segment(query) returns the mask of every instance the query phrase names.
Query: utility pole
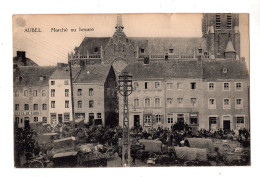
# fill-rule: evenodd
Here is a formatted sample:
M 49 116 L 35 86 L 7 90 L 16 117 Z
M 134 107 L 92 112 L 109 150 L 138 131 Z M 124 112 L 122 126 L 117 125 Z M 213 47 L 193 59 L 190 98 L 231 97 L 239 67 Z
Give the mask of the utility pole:
M 123 103 L 124 101 L 123 108 L 123 129 L 122 148 L 122 165 L 125 166 L 130 166 L 130 140 L 129 133 L 130 135 L 129 128 L 129 114 L 128 101 L 128 97 L 132 92 L 133 88 L 132 87 L 132 77 L 130 74 L 129 76 L 127 72 L 124 72 L 123 74 L 119 76 L 119 84 L 118 89 L 119 93 L 123 96 Z M 125 158 L 126 157 L 127 157 L 127 163 Z M 126 156 L 126 152 L 127 152 L 127 156 Z
M 75 132 L 75 121 L 74 108 L 74 104 L 73 89 L 73 85 L 72 81 L 73 83 L 72 74 L 72 70 L 70 56 L 69 56 L 68 60 L 70 75 L 70 80 L 71 94 L 72 109 L 72 113 L 73 127 L 73 135 Z

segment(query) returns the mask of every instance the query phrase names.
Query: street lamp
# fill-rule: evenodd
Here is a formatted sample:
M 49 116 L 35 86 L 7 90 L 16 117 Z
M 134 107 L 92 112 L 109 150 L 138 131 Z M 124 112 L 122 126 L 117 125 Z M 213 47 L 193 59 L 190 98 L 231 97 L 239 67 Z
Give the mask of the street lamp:
M 119 76 L 119 80 L 118 91 L 123 97 L 123 103 L 124 101 L 123 108 L 123 129 L 122 148 L 122 165 L 126 165 L 130 166 L 130 142 L 129 133 L 130 135 L 129 128 L 129 115 L 128 100 L 128 96 L 132 93 L 133 89 L 132 84 L 132 76 L 127 73 L 128 72 L 123 72 L 123 74 Z M 126 151 L 127 149 L 127 165 L 125 159 Z

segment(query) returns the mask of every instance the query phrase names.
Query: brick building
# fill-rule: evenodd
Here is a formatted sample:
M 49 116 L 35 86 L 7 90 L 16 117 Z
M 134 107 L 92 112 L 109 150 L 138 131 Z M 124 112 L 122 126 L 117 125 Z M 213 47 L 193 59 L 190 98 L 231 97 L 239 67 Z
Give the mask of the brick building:
M 49 78 L 54 71 L 57 70 L 55 66 L 48 67 L 30 66 L 22 66 L 14 68 L 13 86 L 14 92 L 14 98 L 13 102 L 14 106 L 14 122 L 20 127 L 24 127 L 25 125 L 32 124 L 30 125 L 40 122 L 44 123 L 48 123 L 49 115 Z

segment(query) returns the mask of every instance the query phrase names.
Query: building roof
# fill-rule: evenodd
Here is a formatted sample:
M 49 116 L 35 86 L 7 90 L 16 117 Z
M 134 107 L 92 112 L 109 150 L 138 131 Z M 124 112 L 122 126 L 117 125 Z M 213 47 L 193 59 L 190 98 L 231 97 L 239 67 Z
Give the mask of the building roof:
M 27 57 L 23 58 L 18 56 L 14 57 L 13 58 L 13 64 L 16 64 L 18 66 L 38 66 L 38 64 L 37 64 L 29 58 L 25 58 Z
M 150 79 L 160 79 L 181 78 L 201 78 L 202 76 L 202 68 L 201 63 L 195 60 L 193 61 L 189 61 L 169 60 L 171 61 L 150 62 L 150 64 L 146 65 L 143 64 L 143 62 L 138 62 L 130 64 L 123 70 L 123 72 L 127 72 L 133 76 L 133 80 L 137 80 L 139 79 L 143 80 Z
M 93 65 L 88 65 L 82 68 L 80 72 L 77 77 L 76 79 L 75 77 L 74 83 L 105 83 L 107 77 L 110 70 L 112 66 L 108 64 L 95 64 Z
M 70 71 L 68 66 L 62 66 L 64 67 L 60 66 L 62 67 L 57 67 L 57 68 L 54 73 L 50 76 L 50 79 L 69 79 L 70 77 Z M 79 73 L 80 69 L 79 67 L 72 67 L 72 78 L 76 78 L 78 73 Z
M 169 49 L 174 49 L 172 54 L 182 54 L 192 56 L 195 54 L 193 53 L 198 51 L 196 50 L 199 48 L 206 50 L 206 40 L 205 38 L 197 37 L 190 37 L 192 38 L 184 37 L 130 37 L 127 39 L 130 39 L 135 47 L 144 48 L 144 49 L 152 54 L 164 54 L 169 52 Z
M 13 80 L 14 86 L 41 86 L 48 85 L 48 82 L 49 78 L 56 69 L 58 67 L 54 66 L 20 66 L 15 69 L 14 70 Z M 44 77 L 43 81 L 42 79 L 41 81 L 40 77 Z
M 77 55 L 79 51 L 80 54 L 84 54 L 86 55 L 87 53 L 92 54 L 96 53 L 95 52 L 95 48 L 98 48 L 98 52 L 96 52 L 100 54 L 100 47 L 102 46 L 103 50 L 105 48 L 108 43 L 110 39 L 110 37 L 85 37 L 78 48 L 77 49 L 75 53 Z
M 235 60 L 222 60 L 218 61 L 203 61 L 203 79 L 213 80 L 220 79 L 245 79 L 249 78 L 249 74 L 246 66 L 246 62 L 245 61 Z M 228 72 L 223 72 L 223 70 L 225 70 Z

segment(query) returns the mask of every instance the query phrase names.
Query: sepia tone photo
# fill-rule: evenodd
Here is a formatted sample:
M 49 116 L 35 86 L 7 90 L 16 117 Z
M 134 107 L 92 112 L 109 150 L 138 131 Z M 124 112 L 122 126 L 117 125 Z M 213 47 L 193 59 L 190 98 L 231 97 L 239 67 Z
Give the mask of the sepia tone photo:
M 79 14 L 70 15 L 13 15 L 13 99 L 14 167 L 19 168 L 122 167 L 202 166 L 251 166 L 250 139 L 250 103 L 249 56 L 249 15 L 240 13 L 170 14 Z

